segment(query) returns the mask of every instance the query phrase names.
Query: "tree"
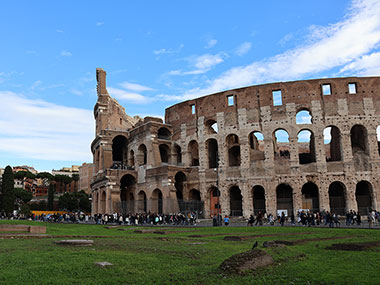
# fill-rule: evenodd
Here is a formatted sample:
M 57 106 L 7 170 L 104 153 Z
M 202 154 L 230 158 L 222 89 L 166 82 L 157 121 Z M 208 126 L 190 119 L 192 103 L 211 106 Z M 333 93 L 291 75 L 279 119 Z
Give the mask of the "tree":
M 7 166 L 4 171 L 2 178 L 2 187 L 1 200 L 2 204 L 1 207 L 7 215 L 8 216 L 9 216 L 13 213 L 16 197 L 14 191 L 14 175 L 11 167 Z
M 46 178 L 50 181 L 56 180 L 55 179 L 55 178 L 51 173 L 47 172 L 41 172 L 37 174 L 36 178 L 42 178 L 42 179 Z
M 19 204 L 28 203 L 33 197 L 32 193 L 21 188 L 14 188 L 14 192 L 15 194 L 16 200 L 18 203 Z
M 54 191 L 55 193 L 54 184 L 52 183 L 50 183 L 48 191 L 48 210 L 50 211 L 54 210 Z

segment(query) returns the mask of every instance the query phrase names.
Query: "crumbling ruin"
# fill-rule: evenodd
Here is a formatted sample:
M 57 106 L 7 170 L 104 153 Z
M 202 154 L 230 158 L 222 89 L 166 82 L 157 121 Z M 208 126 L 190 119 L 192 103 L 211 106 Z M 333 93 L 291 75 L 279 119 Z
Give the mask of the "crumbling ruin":
M 380 77 L 369 77 L 331 78 L 267 84 L 230 90 L 179 103 L 166 109 L 165 123 L 159 118 L 147 117 L 143 119 L 126 115 L 124 108 L 108 94 L 106 87 L 106 71 L 97 68 L 97 87 L 98 99 L 94 109 L 96 124 L 96 136 L 90 147 L 94 156 L 95 172 L 92 188 L 92 213 L 114 213 L 143 212 L 172 213 L 180 211 L 197 211 L 207 217 L 217 214 L 248 217 L 252 213 L 260 211 L 276 215 L 278 210 L 290 213 L 299 209 L 326 210 L 342 215 L 349 209 L 358 210 L 363 216 L 377 207 L 380 185 L 379 171 L 380 163 L 379 146 L 376 131 L 380 123 Z

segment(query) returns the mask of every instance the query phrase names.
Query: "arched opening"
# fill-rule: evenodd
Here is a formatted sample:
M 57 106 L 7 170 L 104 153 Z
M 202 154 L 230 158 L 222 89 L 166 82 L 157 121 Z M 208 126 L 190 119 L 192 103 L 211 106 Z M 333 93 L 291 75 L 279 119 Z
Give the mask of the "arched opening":
M 229 166 L 233 167 L 234 166 L 240 166 L 241 162 L 240 147 L 239 141 L 239 137 L 238 136 L 234 134 L 231 134 L 227 136 L 226 141 L 228 151 L 229 165 Z
M 186 175 L 182 172 L 177 172 L 175 176 L 175 183 L 174 185 L 176 189 L 176 194 L 177 200 L 183 200 L 184 193 L 186 189 L 185 190 L 186 182 Z
M 263 187 L 259 185 L 253 187 L 253 203 L 254 213 L 256 216 L 259 212 L 264 213 L 266 212 L 265 199 L 265 191 Z
M 274 154 L 275 159 L 290 159 L 290 152 L 289 135 L 287 131 L 283 129 L 277 129 L 273 134 Z
M 144 165 L 148 164 L 147 163 L 147 149 L 145 145 L 143 144 L 141 144 L 138 149 L 138 162 L 139 166 Z
M 311 182 L 308 182 L 303 185 L 302 190 L 302 209 L 307 209 L 313 212 L 315 212 L 319 211 L 319 193 L 317 185 Z
M 135 177 L 129 174 L 127 174 L 122 177 L 120 181 L 120 194 L 121 204 L 122 214 L 126 215 L 125 214 L 134 212 L 134 194 L 136 186 L 136 181 Z
M 193 166 L 199 166 L 199 150 L 198 143 L 194 140 L 192 140 L 189 144 L 188 150 L 190 155 L 190 165 Z
M 206 121 L 205 126 L 206 126 L 206 130 L 207 134 L 214 134 L 218 133 L 218 126 L 216 121 L 211 119 L 211 120 Z
M 217 168 L 218 166 L 218 147 L 217 140 L 215 139 L 208 139 L 206 142 L 206 148 L 208 154 L 208 158 L 209 168 Z
M 230 190 L 230 216 L 242 216 L 242 198 L 241 191 L 238 186 L 233 186 Z
M 124 164 L 125 166 L 127 162 L 127 140 L 124 136 L 120 135 L 115 137 L 112 141 L 112 149 L 113 167 L 116 168 L 123 168 Z
M 305 109 L 300 111 L 296 114 L 296 124 L 312 124 L 312 117 L 310 111 L 309 111 Z
M 133 169 L 135 168 L 135 164 L 134 151 L 132 150 L 130 150 L 128 160 L 128 168 Z
M 163 163 L 169 163 L 169 149 L 168 145 L 164 144 L 160 144 L 159 147 L 160 155 L 162 164 Z
M 99 212 L 102 214 L 105 214 L 106 212 L 106 191 L 102 191 L 101 193 L 100 208 Z
M 147 211 L 147 197 L 145 192 L 144 191 L 140 191 L 138 194 L 138 201 L 137 210 L 139 213 L 144 212 L 146 213 Z
M 283 184 L 278 185 L 276 189 L 277 207 L 277 214 L 280 215 L 284 212 L 286 216 L 290 216 L 293 212 L 293 190 L 291 186 L 283 183 Z
M 182 152 L 181 147 L 177 144 L 174 145 L 174 150 L 176 162 L 177 165 L 181 165 L 182 163 Z
M 220 196 L 220 192 L 217 187 L 212 187 L 209 189 L 210 197 L 210 216 L 212 217 L 221 213 Z
M 330 184 L 329 189 L 330 210 L 331 213 L 334 213 L 340 215 L 345 215 L 346 208 L 345 193 L 345 187 L 343 183 L 337 181 Z
M 171 138 L 171 133 L 167 128 L 163 127 L 161 127 L 158 131 L 158 139 L 170 140 Z
M 341 137 L 340 130 L 335 126 L 330 126 L 326 128 L 325 128 L 323 132 L 325 149 L 326 159 L 327 162 L 332 161 L 341 161 L 342 159 Z
M 368 215 L 373 208 L 372 201 L 372 195 L 373 191 L 372 186 L 369 182 L 365 181 L 360 181 L 358 184 L 357 182 L 355 194 L 356 198 L 358 211 L 359 211 L 361 215 Z
M 189 193 L 189 200 L 192 201 L 201 201 L 201 198 L 200 191 L 196 190 L 197 189 L 192 189 Z
M 301 130 L 298 134 L 298 143 L 299 163 L 302 164 L 306 164 L 311 163 L 316 161 L 315 152 L 315 143 L 314 136 L 312 132 L 308 130 Z
M 162 214 L 163 212 L 163 197 L 162 193 L 160 189 L 155 189 L 152 194 L 151 201 L 152 201 L 151 203 L 152 209 L 152 213 Z
M 354 125 L 351 129 L 351 144 L 355 170 L 360 171 L 368 171 L 370 167 L 369 162 L 368 140 L 367 135 L 367 131 L 365 127 L 361 125 Z
M 265 160 L 264 145 L 264 138 L 261 132 L 252 132 L 249 134 L 250 154 L 250 160 L 253 161 L 261 160 Z

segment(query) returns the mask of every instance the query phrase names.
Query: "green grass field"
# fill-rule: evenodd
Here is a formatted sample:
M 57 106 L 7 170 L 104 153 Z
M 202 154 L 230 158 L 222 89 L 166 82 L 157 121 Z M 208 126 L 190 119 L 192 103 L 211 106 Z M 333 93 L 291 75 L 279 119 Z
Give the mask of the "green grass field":
M 346 251 L 328 250 L 325 248 L 335 243 L 380 241 L 380 230 L 289 227 L 229 227 L 207 228 L 123 227 L 123 232 L 117 228 L 109 229 L 101 225 L 55 224 L 20 221 L 0 221 L 0 223 L 15 223 L 47 226 L 48 238 L 7 238 L 0 236 L 0 284 L 380 284 L 380 247 L 362 251 Z M 251 249 L 253 243 L 257 240 L 261 250 L 263 241 L 276 240 L 296 240 L 322 238 L 341 237 L 345 238 L 318 241 L 314 240 L 305 243 L 278 248 L 263 249 L 274 258 L 276 264 L 256 271 L 247 272 L 243 275 L 226 275 L 218 266 L 228 257 Z M 71 247 L 55 245 L 54 241 L 72 238 L 91 239 L 95 241 L 93 247 Z M 274 234 L 279 236 L 263 236 L 241 241 L 227 241 L 223 238 L 228 235 L 241 236 L 267 235 Z M 166 231 L 166 234 L 144 233 L 134 233 L 135 229 Z M 102 268 L 93 264 L 100 261 L 111 262 L 113 266 Z

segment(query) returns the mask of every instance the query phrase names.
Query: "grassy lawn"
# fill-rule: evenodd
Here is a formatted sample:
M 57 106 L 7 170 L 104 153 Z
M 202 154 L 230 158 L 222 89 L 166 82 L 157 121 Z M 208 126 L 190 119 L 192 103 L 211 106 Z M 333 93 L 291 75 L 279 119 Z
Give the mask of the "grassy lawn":
M 380 284 L 380 247 L 362 251 L 345 251 L 329 250 L 325 248 L 334 243 L 380 241 L 380 230 L 340 229 L 291 227 L 249 227 L 189 228 L 146 228 L 123 227 L 123 232 L 117 228 L 109 229 L 101 225 L 56 224 L 20 221 L 0 221 L 0 223 L 14 223 L 46 226 L 49 238 L 4 238 L 0 236 L 0 284 Z M 250 250 L 255 240 L 259 241 L 259 248 L 264 250 L 274 258 L 275 264 L 266 268 L 240 275 L 227 275 L 218 268 L 223 260 L 235 254 Z M 95 240 L 93 247 L 71 247 L 55 245 L 54 241 L 71 237 Z M 262 242 L 272 240 L 293 240 L 309 239 L 308 242 L 282 247 L 262 248 Z M 241 241 L 224 241 L 226 235 L 243 236 L 262 235 Z M 142 233 L 134 233 L 135 229 L 166 231 L 166 234 Z M 113 266 L 101 268 L 93 264 L 100 261 L 111 262 Z M 341 237 L 340 239 L 321 240 L 321 241 L 311 239 Z M 273 234 L 278 236 L 264 236 Z

